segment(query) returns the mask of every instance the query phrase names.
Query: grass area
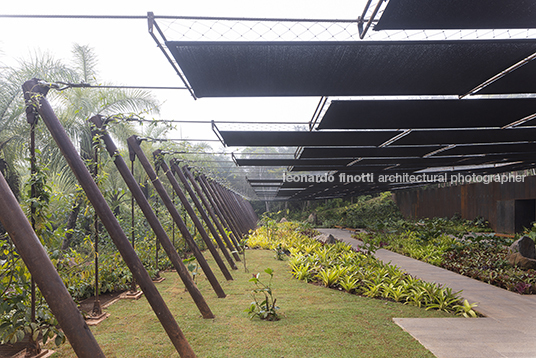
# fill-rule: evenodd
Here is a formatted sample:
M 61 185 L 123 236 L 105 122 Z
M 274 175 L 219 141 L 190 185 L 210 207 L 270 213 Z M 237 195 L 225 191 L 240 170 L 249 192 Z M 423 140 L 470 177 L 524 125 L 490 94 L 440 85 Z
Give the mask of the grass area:
M 240 263 L 239 270 L 233 272 L 234 281 L 226 282 L 222 275 L 218 276 L 226 293 L 227 298 L 217 299 L 207 280 L 202 280 L 197 284 L 217 318 L 207 320 L 202 318 L 175 271 L 165 273 L 166 280 L 157 285 L 167 304 L 194 350 L 199 357 L 351 357 L 432 357 L 434 356 L 408 334 L 392 322 L 392 317 L 453 317 L 447 313 L 432 311 L 392 302 L 362 297 L 296 280 L 290 276 L 288 262 L 275 260 L 273 251 L 251 250 L 246 253 L 249 273 L 245 273 Z M 121 300 L 107 309 L 111 316 L 92 330 L 107 357 L 179 357 L 144 297 L 137 301 Z M 279 321 L 269 322 L 256 319 L 250 320 L 244 311 L 252 301 L 250 294 L 253 285 L 249 280 L 252 274 L 261 272 L 261 279 L 269 277 L 263 272 L 268 266 L 274 270 L 273 290 L 283 318 Z M 71 348 L 67 343 L 56 349 L 57 353 L 53 357 L 76 357 Z M 210 259 L 211 268 L 218 267 Z

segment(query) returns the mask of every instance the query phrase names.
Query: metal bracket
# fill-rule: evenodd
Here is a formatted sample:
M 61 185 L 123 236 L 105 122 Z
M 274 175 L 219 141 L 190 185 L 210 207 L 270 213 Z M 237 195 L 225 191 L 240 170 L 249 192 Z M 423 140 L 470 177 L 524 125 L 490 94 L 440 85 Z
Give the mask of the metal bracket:
M 188 82 L 185 76 L 180 69 L 179 65 L 173 60 L 173 56 L 168 53 L 167 47 L 160 42 L 158 38 L 155 34 L 154 29 L 156 29 L 158 34 L 165 43 L 167 40 L 164 34 L 158 25 L 155 19 L 156 19 L 153 12 L 147 12 L 148 28 L 148 32 L 162 52 L 177 74 L 181 79 L 184 84 L 194 99 L 195 101 L 197 98 L 192 88 Z
M 213 131 L 224 147 L 228 147 L 227 146 L 219 130 L 216 125 L 215 121 L 213 119 L 211 122 L 211 126 Z

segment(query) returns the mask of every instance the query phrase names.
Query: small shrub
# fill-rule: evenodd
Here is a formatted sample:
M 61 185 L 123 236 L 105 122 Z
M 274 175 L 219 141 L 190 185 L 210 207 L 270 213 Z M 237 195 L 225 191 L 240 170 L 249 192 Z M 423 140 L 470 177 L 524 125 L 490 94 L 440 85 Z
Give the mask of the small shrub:
M 270 279 L 268 283 L 264 283 L 259 279 L 260 275 L 259 273 L 255 274 L 249 281 L 254 283 L 256 288 L 252 290 L 252 296 L 254 300 L 251 304 L 250 307 L 245 310 L 251 318 L 258 317 L 263 320 L 274 321 L 281 319 L 276 311 L 280 309 L 276 304 L 277 299 L 274 298 L 272 288 L 271 286 L 273 277 L 273 269 L 268 268 L 263 271 L 269 275 L 270 275 Z

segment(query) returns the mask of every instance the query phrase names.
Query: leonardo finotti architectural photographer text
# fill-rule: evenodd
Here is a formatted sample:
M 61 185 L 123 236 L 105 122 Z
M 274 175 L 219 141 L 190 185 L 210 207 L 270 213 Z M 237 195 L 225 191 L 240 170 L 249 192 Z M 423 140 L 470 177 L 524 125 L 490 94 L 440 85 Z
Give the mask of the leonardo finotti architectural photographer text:
M 512 173 L 494 174 L 486 174 L 482 175 L 476 174 L 446 173 L 436 174 L 420 173 L 416 174 L 402 173 L 389 174 L 367 173 L 356 174 L 338 173 L 333 174 L 329 173 L 313 174 L 283 174 L 283 182 L 294 183 L 338 183 L 342 184 L 349 183 L 371 183 L 375 182 L 382 183 L 447 183 L 456 184 L 479 183 L 489 184 L 492 183 L 502 183 L 524 182 L 526 175 L 520 175 Z

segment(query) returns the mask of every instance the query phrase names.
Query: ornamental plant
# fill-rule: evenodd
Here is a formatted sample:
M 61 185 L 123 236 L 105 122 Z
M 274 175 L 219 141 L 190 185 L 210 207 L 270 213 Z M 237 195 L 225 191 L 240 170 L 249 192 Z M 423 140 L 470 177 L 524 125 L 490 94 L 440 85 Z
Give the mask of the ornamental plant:
M 276 321 L 280 319 L 280 317 L 276 311 L 280 309 L 276 304 L 277 299 L 273 295 L 272 287 L 273 271 L 270 267 L 264 270 L 264 272 L 271 276 L 267 284 L 259 280 L 260 274 L 258 273 L 253 275 L 253 277 L 248 281 L 254 283 L 255 287 L 252 291 L 253 302 L 251 303 L 250 307 L 244 311 L 247 312 L 251 319 L 258 317 L 263 320 L 272 321 Z
M 383 263 L 375 258 L 371 253 L 355 250 L 348 244 L 340 242 L 330 245 L 323 245 L 310 236 L 315 234 L 302 229 L 301 224 L 288 222 L 277 224 L 277 230 L 272 226 L 270 230 L 270 236 L 266 235 L 266 229 L 261 227 L 248 238 L 248 245 L 253 248 L 272 249 L 280 245 L 291 253 L 289 261 L 291 273 L 295 278 L 309 282 L 316 282 L 333 289 L 343 290 L 353 294 L 357 294 L 373 298 L 381 298 L 429 309 L 440 310 L 469 317 L 478 315 L 473 309 L 477 305 L 461 302 L 460 292 L 454 292 L 449 288 L 433 283 L 423 281 L 405 273 L 395 266 Z

